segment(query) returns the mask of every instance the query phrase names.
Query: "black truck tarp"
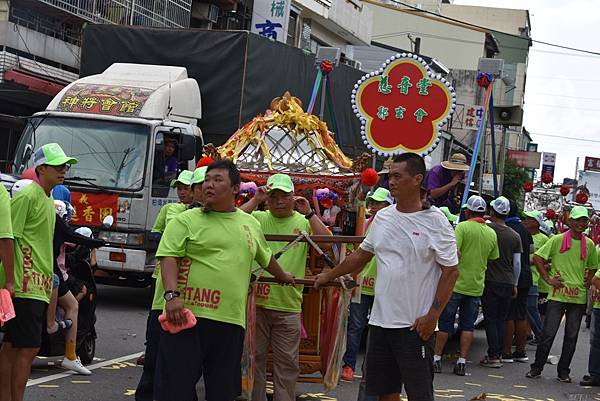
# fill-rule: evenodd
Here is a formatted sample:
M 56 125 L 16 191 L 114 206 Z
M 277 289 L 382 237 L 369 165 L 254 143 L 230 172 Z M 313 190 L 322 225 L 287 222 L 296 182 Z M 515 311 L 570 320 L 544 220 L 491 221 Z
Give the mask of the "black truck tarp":
M 316 74 L 315 57 L 300 50 L 245 31 L 224 31 L 144 28 L 109 25 L 88 25 L 83 33 L 80 73 L 82 77 L 100 73 L 115 62 L 168 65 L 186 67 L 190 77 L 196 79 L 201 91 L 203 116 L 199 123 L 206 141 L 220 146 L 238 129 L 257 115 L 265 112 L 273 98 L 280 96 L 287 90 L 302 101 L 305 109 L 308 105 Z M 338 127 L 337 137 L 340 146 L 350 157 L 366 151 L 360 137 L 360 122 L 352 111 L 350 95 L 354 85 L 364 73 L 351 67 L 341 64 L 330 74 L 331 78 L 335 114 Z M 332 113 L 325 112 L 325 119 L 331 129 L 335 125 L 331 118 Z M 320 90 L 314 112 L 319 113 Z

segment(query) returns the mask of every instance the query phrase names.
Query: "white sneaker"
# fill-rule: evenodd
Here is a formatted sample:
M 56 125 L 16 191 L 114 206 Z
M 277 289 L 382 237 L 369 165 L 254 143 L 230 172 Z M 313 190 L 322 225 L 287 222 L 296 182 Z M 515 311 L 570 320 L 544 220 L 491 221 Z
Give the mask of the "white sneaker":
M 79 357 L 78 356 L 76 360 L 69 360 L 69 359 L 65 357 L 61 363 L 61 367 L 64 369 L 73 371 L 79 374 L 88 376 L 92 374 L 92 372 L 85 367 L 83 365 L 81 362 Z

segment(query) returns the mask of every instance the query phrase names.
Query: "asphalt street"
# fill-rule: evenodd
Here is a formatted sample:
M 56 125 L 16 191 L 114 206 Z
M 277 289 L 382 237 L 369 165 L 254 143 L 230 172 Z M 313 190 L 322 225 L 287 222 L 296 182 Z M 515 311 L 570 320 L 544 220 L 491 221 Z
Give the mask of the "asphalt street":
M 60 358 L 36 358 L 25 397 L 27 401 L 66 400 L 104 401 L 111 400 L 133 400 L 136 386 L 141 374 L 141 368 L 134 363 L 144 348 L 144 337 L 148 306 L 151 296 L 150 289 L 136 289 L 121 287 L 99 286 L 96 358 L 90 368 L 94 374 L 88 377 L 72 375 L 59 368 Z M 456 341 L 448 344 L 449 359 L 444 360 L 443 373 L 436 376 L 434 385 L 437 400 L 443 401 L 448 399 L 469 400 L 485 392 L 489 400 L 510 401 L 556 401 L 560 400 L 577 401 L 600 400 L 600 388 L 585 388 L 576 384 L 586 372 L 589 347 L 589 331 L 582 325 L 577 349 L 572 366 L 573 384 L 563 384 L 556 381 L 556 366 L 546 365 L 542 378 L 534 380 L 525 378 L 530 365 L 523 363 L 506 364 L 500 369 L 481 368 L 477 363 L 483 355 L 486 347 L 484 330 L 477 330 L 471 356 L 467 366 L 467 376 L 459 377 L 452 374 L 452 356 L 457 350 Z M 352 382 L 341 382 L 335 390 L 325 394 L 322 385 L 299 383 L 297 387 L 298 400 L 325 400 L 356 401 L 359 378 Z M 560 355 L 562 327 L 553 348 L 552 355 Z M 534 347 L 528 347 L 529 358 L 533 358 L 535 351 Z

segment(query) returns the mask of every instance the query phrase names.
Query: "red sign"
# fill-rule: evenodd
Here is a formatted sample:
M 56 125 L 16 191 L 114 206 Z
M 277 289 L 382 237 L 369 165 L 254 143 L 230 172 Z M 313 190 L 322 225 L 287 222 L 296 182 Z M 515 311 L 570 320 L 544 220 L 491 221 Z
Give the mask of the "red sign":
M 519 167 L 525 168 L 540 169 L 541 153 L 515 150 L 508 150 L 508 157 L 513 163 Z
M 589 157 L 585 157 L 584 170 L 587 171 L 596 171 L 600 172 L 600 158 Z
M 109 215 L 113 216 L 115 222 L 117 221 L 116 217 L 117 213 L 118 199 L 118 194 L 99 194 L 89 193 L 71 192 L 72 205 L 75 209 L 71 222 L 73 225 L 92 226 L 101 226 L 104 218 Z
M 66 91 L 61 100 L 58 107 L 59 111 L 71 112 L 104 114 L 108 115 L 134 117 L 138 116 L 143 106 L 150 95 L 154 91 L 144 88 L 88 84 L 75 84 Z
M 411 152 L 425 155 L 431 152 L 438 145 L 443 123 L 449 119 L 455 108 L 455 93 L 449 82 L 432 72 L 426 62 L 422 58 L 404 53 L 393 57 L 384 64 L 382 69 L 366 75 L 358 81 L 352 96 L 354 110 L 363 122 L 362 137 L 368 148 L 381 155 L 390 155 Z

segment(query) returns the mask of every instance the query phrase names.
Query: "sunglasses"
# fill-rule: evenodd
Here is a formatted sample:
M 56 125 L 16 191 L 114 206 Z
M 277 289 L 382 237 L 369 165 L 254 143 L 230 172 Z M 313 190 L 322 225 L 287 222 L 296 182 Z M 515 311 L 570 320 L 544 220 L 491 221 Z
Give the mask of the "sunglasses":
M 60 165 L 56 166 L 49 166 L 51 167 L 56 171 L 58 172 L 63 171 L 69 171 L 70 167 L 71 167 L 70 165 L 65 163 L 65 164 Z

